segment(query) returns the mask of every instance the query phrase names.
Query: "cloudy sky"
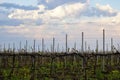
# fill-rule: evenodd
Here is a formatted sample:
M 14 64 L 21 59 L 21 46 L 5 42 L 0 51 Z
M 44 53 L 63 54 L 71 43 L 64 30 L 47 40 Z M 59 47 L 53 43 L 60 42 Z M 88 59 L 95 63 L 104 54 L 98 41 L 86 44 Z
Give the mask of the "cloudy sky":
M 41 43 L 41 39 L 44 38 L 46 43 L 47 48 L 49 48 L 51 43 L 52 43 L 52 38 L 55 37 L 56 39 L 56 46 L 59 42 L 60 45 L 64 47 L 65 38 L 65 34 L 68 34 L 68 39 L 69 47 L 73 47 L 75 42 L 77 43 L 77 48 L 80 49 L 81 43 L 81 33 L 84 32 L 85 38 L 86 43 L 87 41 L 87 46 L 92 46 L 92 48 L 95 48 L 96 44 L 95 43 L 96 40 L 98 40 L 100 45 L 102 42 L 102 30 L 105 29 L 106 33 L 106 45 L 110 46 L 110 41 L 111 37 L 114 38 L 114 44 L 116 45 L 120 43 L 120 5 L 119 7 L 120 0 L 0 0 L 0 43 L 1 45 L 10 43 L 12 47 L 12 43 L 15 43 L 17 46 L 21 40 L 24 45 L 26 39 L 27 40 L 29 41 L 29 45 L 33 45 L 33 40 L 36 39 L 38 44 L 40 45 Z

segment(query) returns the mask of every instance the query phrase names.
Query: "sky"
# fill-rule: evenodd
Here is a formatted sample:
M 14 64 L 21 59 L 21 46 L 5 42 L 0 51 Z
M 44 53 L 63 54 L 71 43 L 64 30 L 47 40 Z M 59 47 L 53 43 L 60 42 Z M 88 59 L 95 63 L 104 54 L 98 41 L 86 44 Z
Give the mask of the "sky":
M 0 0 L 0 44 L 2 49 L 4 44 L 8 47 L 8 44 L 11 44 L 11 48 L 13 43 L 15 43 L 18 49 L 20 47 L 18 46 L 20 41 L 22 42 L 22 46 L 24 47 L 25 42 L 27 39 L 29 43 L 29 47 L 33 45 L 33 41 L 35 38 L 36 42 L 36 49 L 39 44 L 41 47 L 41 39 L 44 38 L 45 40 L 46 49 L 50 49 L 52 43 L 52 39 L 54 36 L 56 42 L 55 46 L 57 49 L 57 45 L 60 44 L 61 49 L 65 47 L 65 35 L 68 34 L 68 45 L 70 48 L 74 47 L 74 43 L 78 44 L 76 45 L 78 50 L 81 50 L 81 33 L 84 32 L 84 43 L 86 40 L 87 46 L 88 47 L 86 48 L 91 47 L 91 49 L 95 49 L 96 47 L 96 40 L 100 41 L 99 42 L 99 47 L 101 51 L 102 47 L 102 33 L 103 29 L 105 29 L 106 37 L 106 45 L 108 45 L 108 49 L 110 49 L 110 39 L 113 38 L 114 40 L 114 44 L 117 48 L 119 47 L 120 39 L 120 5 L 119 7 L 120 0 L 70 0 L 20 0 Z

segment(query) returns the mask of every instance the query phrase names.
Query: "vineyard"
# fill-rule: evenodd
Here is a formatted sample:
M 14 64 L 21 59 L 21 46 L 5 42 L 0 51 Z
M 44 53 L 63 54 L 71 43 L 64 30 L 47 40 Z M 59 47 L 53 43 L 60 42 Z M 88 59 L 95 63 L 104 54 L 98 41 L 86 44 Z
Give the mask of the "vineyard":
M 84 51 L 84 34 L 82 31 L 82 40 L 81 51 L 77 51 L 76 47 L 71 49 L 73 50 L 69 52 L 67 35 L 66 34 L 65 43 L 65 50 L 67 51 L 62 51 L 60 52 L 58 47 L 58 50 L 55 50 L 55 38 L 53 38 L 53 42 L 52 44 L 51 51 L 46 51 L 44 45 L 44 39 L 42 39 L 42 45 L 41 43 L 42 49 L 37 51 L 36 50 L 35 46 L 36 46 L 35 40 L 34 39 L 34 44 L 31 51 L 28 51 L 28 43 L 26 39 L 26 43 L 24 49 L 22 49 L 21 45 L 21 41 L 20 43 L 19 50 L 17 51 L 15 51 L 15 44 L 13 44 L 13 49 L 10 48 L 10 45 L 8 45 L 8 49 L 5 48 L 5 44 L 3 48 L 4 49 L 0 49 L 0 80 L 120 80 L 120 54 L 119 50 L 116 49 L 113 44 L 113 40 L 111 37 L 111 51 L 105 51 L 105 32 L 103 29 L 103 51 L 98 51 L 98 41 L 96 41 L 96 50 L 94 51 Z
M 8 53 L 1 53 L 0 56 L 0 78 L 3 80 L 42 80 L 119 80 L 120 78 L 120 53 L 111 53 L 103 54 L 97 53 L 99 54 L 93 53 L 89 54 L 85 53 L 84 54 L 78 53 L 53 53 L 48 53 L 44 54 L 40 53 L 16 53 L 18 54 L 12 53 L 14 54 Z

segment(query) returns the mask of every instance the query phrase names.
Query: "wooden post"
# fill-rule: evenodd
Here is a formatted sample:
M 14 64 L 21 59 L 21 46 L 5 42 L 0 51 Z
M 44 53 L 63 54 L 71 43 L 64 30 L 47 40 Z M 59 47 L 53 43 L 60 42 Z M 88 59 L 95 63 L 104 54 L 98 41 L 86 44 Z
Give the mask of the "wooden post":
M 20 51 L 20 53 L 22 48 L 21 47 L 21 40 L 19 44 Z
M 82 31 L 82 53 L 84 53 L 84 33 Z
M 118 44 L 117 43 L 118 48 L 117 46 L 118 52 L 120 51 L 120 45 Z
M 108 44 L 106 44 L 106 51 L 108 54 Z
M 66 33 L 66 54 L 68 51 L 68 44 L 67 39 L 68 35 Z
M 105 30 L 103 28 L 103 54 L 105 54 Z
M 85 52 L 87 52 L 87 42 L 85 40 Z
M 42 53 L 44 53 L 44 38 L 42 38 Z
M 33 51 L 35 54 L 35 41 L 34 39 Z
M 96 53 L 98 53 L 98 40 L 96 40 Z
M 59 44 L 58 42 L 57 48 L 57 52 L 59 52 Z
M 103 54 L 105 54 L 105 30 L 103 28 Z M 103 56 L 102 69 L 104 72 L 105 70 L 105 56 Z
M 54 54 L 55 46 L 55 38 L 53 36 L 53 52 Z
M 62 47 L 62 52 L 64 52 L 65 51 L 62 45 L 61 49 Z
M 98 49 L 99 51 L 98 47 L 99 49 L 98 40 L 96 40 L 96 54 L 98 54 Z M 99 56 L 96 56 L 97 62 L 97 64 L 99 60 Z
M 66 54 L 68 51 L 68 44 L 67 39 L 68 35 L 66 33 L 66 45 L 65 43 L 66 49 Z M 66 68 L 67 58 L 65 55 L 64 60 L 64 68 Z
M 82 31 L 82 55 L 84 52 L 84 33 Z M 85 61 L 85 57 L 83 57 L 82 60 L 82 69 L 84 69 L 85 63 L 84 65 Z M 84 55 L 83 54 L 83 56 L 84 56 Z
M 10 52 L 10 42 L 8 45 L 8 52 Z
M 28 43 L 27 39 L 26 42 L 25 51 L 27 52 Z

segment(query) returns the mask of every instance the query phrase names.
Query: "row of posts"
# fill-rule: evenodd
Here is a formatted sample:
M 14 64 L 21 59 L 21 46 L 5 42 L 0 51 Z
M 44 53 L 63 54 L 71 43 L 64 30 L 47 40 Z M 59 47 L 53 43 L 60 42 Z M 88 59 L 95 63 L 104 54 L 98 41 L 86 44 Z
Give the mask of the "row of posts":
M 69 52 L 68 47 L 68 36 L 66 33 L 65 44 L 65 49 L 66 47 L 65 51 L 66 53 Z M 84 32 L 82 32 L 82 42 L 81 49 L 81 53 L 84 53 Z M 103 28 L 103 54 L 105 54 L 105 31 Z M 55 50 L 55 39 L 53 36 L 53 42 L 51 46 L 51 50 L 54 54 Z M 45 47 L 44 38 L 42 38 L 42 53 L 46 52 L 45 51 Z M 24 52 L 28 52 L 28 46 L 27 48 L 28 44 L 28 42 L 27 39 L 23 50 L 26 51 Z M 111 52 L 113 52 L 113 38 L 111 38 Z M 34 42 L 33 48 L 31 47 L 32 48 L 32 52 L 33 52 L 37 51 L 35 49 L 36 44 L 35 46 L 35 39 Z M 96 40 L 96 53 L 98 53 L 98 40 Z M 21 40 L 19 46 L 19 51 L 21 51 L 22 49 L 22 45 Z M 15 49 L 15 43 L 13 43 L 13 48 L 12 50 L 14 53 Z M 87 47 L 87 42 L 85 40 L 85 51 Z M 10 51 L 10 44 L 8 44 L 8 51 Z M 57 47 L 57 52 L 59 52 L 59 43 Z M 74 45 L 74 49 L 76 49 L 76 42 Z M 3 51 L 7 50 L 5 48 L 5 43 L 4 46 Z M 0 51 L 2 51 L 2 47 L 0 44 Z M 40 46 L 38 46 L 38 51 L 40 51 Z M 90 47 L 89 48 L 90 50 Z

